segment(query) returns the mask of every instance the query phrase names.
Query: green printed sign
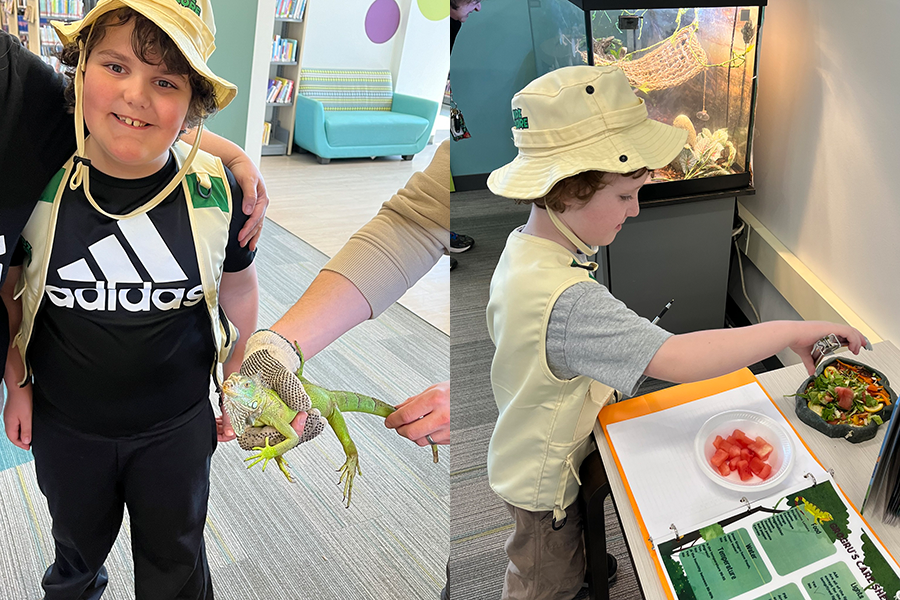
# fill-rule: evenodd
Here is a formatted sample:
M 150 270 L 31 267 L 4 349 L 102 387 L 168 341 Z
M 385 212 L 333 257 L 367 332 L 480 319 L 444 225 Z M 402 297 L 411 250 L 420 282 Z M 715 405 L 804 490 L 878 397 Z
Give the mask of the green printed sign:
M 811 600 L 861 600 L 867 597 L 861 586 L 853 576 L 845 563 L 841 562 L 820 570 L 802 579 L 802 583 Z
M 768 593 L 754 600 L 807 600 L 795 583 L 791 583 L 773 591 Z
M 837 550 L 825 531 L 824 526 L 818 522 L 808 510 L 798 506 L 753 524 L 753 530 L 760 541 L 762 549 L 779 575 L 785 575 L 834 554 Z
M 740 529 L 707 542 L 687 549 L 679 553 L 679 559 L 697 600 L 724 600 L 735 597 L 770 582 L 772 578 L 750 537 L 747 529 Z

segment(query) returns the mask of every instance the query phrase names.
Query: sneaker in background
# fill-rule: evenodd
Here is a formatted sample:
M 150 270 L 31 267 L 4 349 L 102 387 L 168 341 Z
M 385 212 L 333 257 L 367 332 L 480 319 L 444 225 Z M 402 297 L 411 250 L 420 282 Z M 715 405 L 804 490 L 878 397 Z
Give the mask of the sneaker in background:
M 450 252 L 459 253 L 467 251 L 475 245 L 474 239 L 469 236 L 455 233 L 451 231 Z

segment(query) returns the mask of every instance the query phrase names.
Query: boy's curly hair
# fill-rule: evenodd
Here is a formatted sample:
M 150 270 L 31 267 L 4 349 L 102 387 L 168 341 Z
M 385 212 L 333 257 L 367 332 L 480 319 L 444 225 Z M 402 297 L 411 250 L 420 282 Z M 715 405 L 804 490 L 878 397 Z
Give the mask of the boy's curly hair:
M 588 170 L 560 180 L 542 197 L 533 199 L 515 199 L 516 204 L 533 204 L 541 208 L 553 210 L 554 212 L 561 213 L 565 211 L 566 207 L 565 201 L 575 199 L 583 204 L 588 202 L 596 192 L 607 186 L 611 182 L 606 179 L 606 175 L 618 175 L 596 170 Z M 646 168 L 642 168 L 635 171 L 620 175 L 636 179 L 643 177 L 650 171 Z
M 101 15 L 93 25 L 85 50 L 88 56 L 104 36 L 107 28 L 122 26 L 133 21 L 134 26 L 131 38 L 133 52 L 143 63 L 151 65 L 164 65 L 170 72 L 188 76 L 192 94 L 186 118 L 188 128 L 194 128 L 202 121 L 217 112 L 217 107 L 214 87 L 209 81 L 194 70 L 179 48 L 163 30 L 145 16 L 130 8 L 124 7 Z M 68 80 L 65 96 L 70 112 L 74 111 L 75 100 L 74 79 L 80 53 L 77 41 L 64 46 L 57 55 L 61 63 L 67 67 L 65 74 Z M 87 38 L 91 25 L 79 34 L 79 38 Z

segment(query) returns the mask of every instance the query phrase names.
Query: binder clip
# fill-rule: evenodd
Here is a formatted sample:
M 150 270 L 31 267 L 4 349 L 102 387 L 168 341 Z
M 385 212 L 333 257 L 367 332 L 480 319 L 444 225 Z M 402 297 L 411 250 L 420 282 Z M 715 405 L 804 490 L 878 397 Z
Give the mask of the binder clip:
M 817 483 L 816 479 L 813 474 L 809 473 L 805 473 L 807 474 L 804 474 L 804 478 L 807 478 L 813 481 L 813 486 L 814 488 L 817 484 Z
M 751 510 L 751 504 L 749 500 L 745 497 L 741 497 L 740 500 L 741 503 L 746 505 L 747 511 L 750 512 Z
M 684 536 L 681 536 L 678 532 L 676 527 L 674 523 L 670 524 L 669 529 L 673 531 L 675 534 L 675 539 L 680 539 Z

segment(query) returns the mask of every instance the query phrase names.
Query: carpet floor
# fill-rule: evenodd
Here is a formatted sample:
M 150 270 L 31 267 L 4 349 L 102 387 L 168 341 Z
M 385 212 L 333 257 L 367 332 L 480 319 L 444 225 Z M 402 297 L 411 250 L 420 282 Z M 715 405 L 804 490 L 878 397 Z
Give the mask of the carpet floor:
M 345 457 L 335 435 L 330 430 L 287 454 L 296 482 L 291 485 L 273 464 L 263 473 L 259 466 L 248 471 L 243 460 L 248 455 L 234 442 L 219 445 L 212 459 L 211 493 L 205 537 L 216 598 L 222 600 L 300 600 L 393 599 L 414 600 L 437 598 L 444 583 L 448 548 L 450 511 L 448 487 L 450 449 L 442 446 L 440 463 L 433 464 L 430 448 L 420 448 L 385 427 L 381 418 L 354 413 L 345 419 L 359 451 L 362 474 L 356 478 L 350 508 L 343 507 L 337 471 Z M 449 376 L 449 337 L 397 304 L 375 320 L 360 325 L 309 361 L 305 374 L 310 380 L 331 389 L 355 390 L 396 404 Z M 32 456 L 0 438 L 0 600 L 41 599 L 40 578 L 55 556 L 50 518 L 35 478 Z M 293 304 L 325 262 L 327 257 L 274 223 L 268 222 L 256 256 L 261 295 L 259 327 L 269 326 Z M 103 600 L 123 600 L 134 597 L 129 522 L 127 516 L 106 564 L 111 579 Z

